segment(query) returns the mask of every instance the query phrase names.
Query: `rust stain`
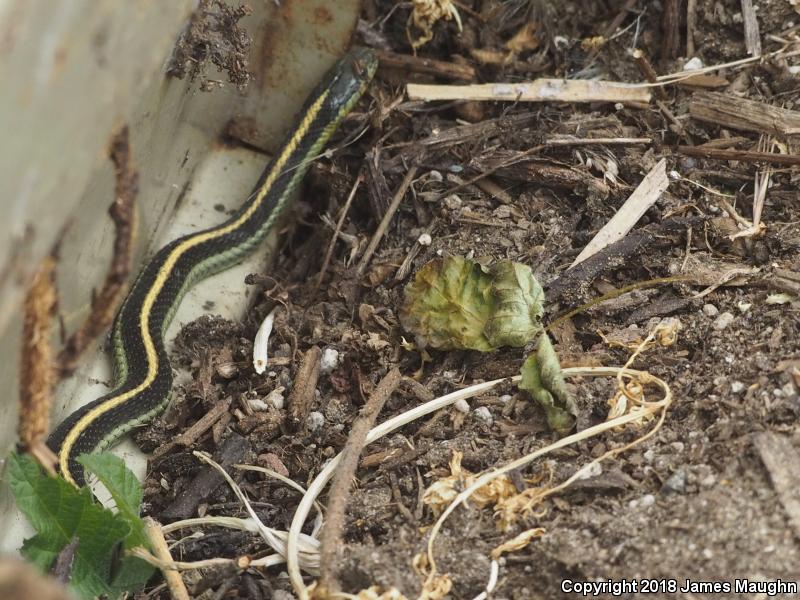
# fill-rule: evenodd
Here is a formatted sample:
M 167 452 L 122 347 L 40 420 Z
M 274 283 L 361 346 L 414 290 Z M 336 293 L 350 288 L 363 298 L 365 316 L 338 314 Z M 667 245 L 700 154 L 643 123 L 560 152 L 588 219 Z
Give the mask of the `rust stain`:
M 265 20 L 259 50 L 255 53 L 257 62 L 254 71 L 254 75 L 260 91 L 264 91 L 276 83 L 281 83 L 289 75 L 279 62 L 283 55 L 281 51 L 287 31 L 292 33 L 294 20 L 292 0 L 284 0 Z
M 333 21 L 333 17 L 329 10 L 326 7 L 320 6 L 313 10 L 312 17 L 312 22 L 317 25 L 324 25 L 329 23 Z

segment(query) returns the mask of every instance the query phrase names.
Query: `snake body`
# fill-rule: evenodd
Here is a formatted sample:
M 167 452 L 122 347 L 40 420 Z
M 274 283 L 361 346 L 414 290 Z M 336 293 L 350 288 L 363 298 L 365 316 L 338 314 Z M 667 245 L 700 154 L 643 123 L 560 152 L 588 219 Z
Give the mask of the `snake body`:
M 297 123 L 261 176 L 251 194 L 234 215 L 220 225 L 176 239 L 157 252 L 141 271 L 115 318 L 112 335 L 115 386 L 113 391 L 82 407 L 67 417 L 49 437 L 47 444 L 57 455 L 59 473 L 76 487 L 85 484 L 85 473 L 77 459 L 81 455 L 102 450 L 133 428 L 147 422 L 166 408 L 171 395 L 172 371 L 164 341 L 165 331 L 186 292 L 200 280 L 236 264 L 253 251 L 272 229 L 313 160 L 321 151 L 342 120 L 365 91 L 377 67 L 377 59 L 371 51 L 356 47 L 339 61 L 310 95 L 300 112 Z

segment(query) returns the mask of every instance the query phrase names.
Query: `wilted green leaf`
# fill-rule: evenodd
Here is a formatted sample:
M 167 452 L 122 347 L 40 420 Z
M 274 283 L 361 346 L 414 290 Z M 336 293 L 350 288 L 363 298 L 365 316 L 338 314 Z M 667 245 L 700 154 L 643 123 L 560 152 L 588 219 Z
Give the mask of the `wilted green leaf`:
M 117 598 L 127 591 L 132 591 L 142 586 L 152 573 L 152 569 L 140 560 L 125 557 L 119 565 L 113 565 L 117 574 L 112 582 L 111 575 L 113 558 L 120 543 L 131 538 L 132 528 L 128 520 L 95 502 L 88 488 L 77 489 L 59 477 L 52 477 L 44 473 L 31 457 L 12 454 L 9 458 L 9 483 L 18 505 L 38 534 L 24 542 L 21 551 L 24 556 L 44 570 L 49 569 L 59 552 L 73 540 L 78 539 L 71 575 L 70 585 L 79 597 L 88 599 L 104 595 L 109 598 Z M 123 485 L 116 474 L 111 476 L 110 487 L 128 489 L 120 497 L 126 502 L 134 499 L 132 485 Z M 124 477 L 134 477 L 123 466 L 126 472 Z
M 527 265 L 503 260 L 486 267 L 463 257 L 456 256 L 430 261 L 420 269 L 406 288 L 404 304 L 399 313 L 401 323 L 405 329 L 414 335 L 418 346 L 445 349 L 469 349 L 487 352 L 505 346 L 522 347 L 543 330 L 540 321 L 543 310 L 543 291 Z
M 548 423 L 553 430 L 560 432 L 568 431 L 573 427 L 577 410 L 573 400 L 567 389 L 561 370 L 557 355 L 547 335 L 543 333 L 539 338 L 535 351 L 529 355 L 522 367 L 519 388 L 530 393 L 533 397 L 546 411 Z

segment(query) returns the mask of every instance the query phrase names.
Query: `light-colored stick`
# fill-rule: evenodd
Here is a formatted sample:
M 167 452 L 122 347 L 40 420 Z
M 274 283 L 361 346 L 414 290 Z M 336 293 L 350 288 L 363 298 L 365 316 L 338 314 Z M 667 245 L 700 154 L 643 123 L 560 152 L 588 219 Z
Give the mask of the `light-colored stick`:
M 744 23 L 744 27 L 745 43 L 748 54 L 756 57 L 760 56 L 762 51 L 758 21 L 756 15 L 755 9 L 752 0 L 741 0 L 742 15 Z
M 529 83 L 503 83 L 464 85 L 445 85 L 407 84 L 408 97 L 412 100 L 465 100 L 484 101 L 563 102 L 577 103 L 582 102 L 596 102 L 649 103 L 651 96 L 650 89 L 626 83 L 607 81 L 550 79 L 538 79 Z
M 154 554 L 158 559 L 170 564 L 173 560 L 163 534 L 159 523 L 149 517 L 144 518 L 145 526 L 145 532 L 152 548 Z M 179 572 L 169 569 L 162 569 L 162 573 L 173 600 L 190 600 L 189 595 L 181 576 Z
M 645 177 L 636 189 L 612 218 L 594 237 L 581 252 L 569 268 L 571 268 L 593 255 L 607 246 L 623 238 L 668 187 L 669 181 L 666 171 L 666 160 L 662 158 Z

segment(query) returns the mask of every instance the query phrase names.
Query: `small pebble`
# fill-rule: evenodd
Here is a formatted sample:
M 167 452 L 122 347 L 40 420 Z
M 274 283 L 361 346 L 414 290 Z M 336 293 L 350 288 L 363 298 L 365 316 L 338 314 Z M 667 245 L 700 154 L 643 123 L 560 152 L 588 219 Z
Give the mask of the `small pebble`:
M 493 422 L 493 418 L 490 411 L 487 407 L 478 407 L 473 411 L 473 415 L 479 420 L 488 426 L 491 426 Z
M 504 394 L 499 397 L 499 400 L 503 403 L 505 404 L 512 400 L 512 395 L 508 394 Z
M 713 475 L 709 475 L 705 477 L 699 482 L 702 487 L 709 488 L 714 486 L 716 482 L 716 477 Z
M 286 466 L 284 465 L 279 456 L 273 453 L 266 453 L 258 456 L 258 463 L 262 466 L 270 469 L 286 477 L 289 477 L 289 472 Z
M 666 493 L 684 493 L 686 489 L 687 477 L 686 471 L 683 469 L 679 469 L 671 476 L 667 480 L 664 484 L 662 491 Z
M 746 302 L 739 302 L 737 306 L 740 311 L 740 312 L 744 313 L 748 311 L 752 306 L 752 303 Z
M 599 442 L 593 446 L 591 450 L 591 455 L 593 458 L 597 458 L 603 455 L 606 451 L 606 445 L 601 442 Z
M 718 315 L 719 311 L 717 307 L 713 304 L 707 303 L 701 308 L 704 314 L 709 317 L 714 317 Z
M 420 245 L 425 246 L 430 246 L 432 242 L 432 238 L 430 234 L 426 233 L 422 233 L 418 238 L 417 240 Z
M 703 68 L 703 61 L 698 57 L 693 57 L 686 62 L 683 67 L 683 71 L 689 71 Z
M 713 552 L 708 548 L 707 548 L 702 551 L 702 556 L 703 554 L 704 558 L 709 559 L 713 558 Z
M 733 381 L 731 384 L 731 392 L 734 393 L 738 393 L 742 392 L 745 388 L 745 384 L 739 381 Z
M 462 201 L 459 196 L 455 195 L 456 194 L 451 194 L 444 199 L 443 203 L 446 208 L 450 210 L 455 210 L 461 208 L 462 204 Z
M 643 456 L 645 460 L 649 463 L 653 461 L 655 457 L 655 453 L 653 449 L 649 449 L 644 452 Z
M 650 494 L 647 494 L 642 497 L 640 501 L 640 505 L 643 507 L 647 507 L 651 506 L 655 503 L 655 499 L 654 495 Z
M 322 373 L 329 373 L 335 369 L 339 364 L 340 360 L 339 353 L 335 348 L 325 348 L 322 353 L 320 364 L 320 369 Z
M 315 431 L 323 426 L 325 422 L 325 418 L 323 414 L 317 411 L 312 411 L 314 412 L 310 412 L 307 418 L 307 427 L 309 431 Z
M 452 406 L 459 412 L 466 414 L 469 412 L 470 408 L 468 402 L 463 398 L 456 401 Z
M 720 314 L 715 320 L 713 326 L 716 330 L 721 331 L 725 329 L 733 322 L 735 317 L 732 313 L 726 311 Z
M 283 409 L 285 405 L 285 400 L 283 392 L 286 390 L 283 386 L 279 386 L 270 392 L 266 398 L 265 397 L 265 402 L 272 405 L 275 408 L 279 410 Z
M 266 411 L 269 409 L 269 405 L 263 400 L 259 398 L 249 399 L 247 401 L 250 407 L 254 411 Z
M 603 471 L 602 463 L 598 462 L 591 462 L 581 468 L 576 475 L 576 479 L 588 479 L 592 477 L 597 477 L 601 475 Z

